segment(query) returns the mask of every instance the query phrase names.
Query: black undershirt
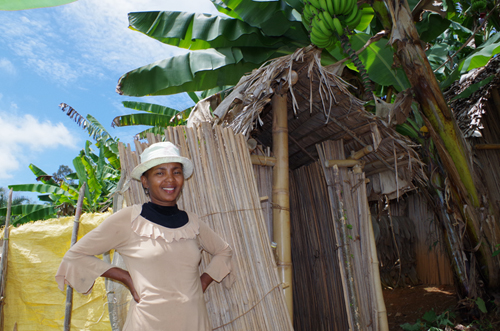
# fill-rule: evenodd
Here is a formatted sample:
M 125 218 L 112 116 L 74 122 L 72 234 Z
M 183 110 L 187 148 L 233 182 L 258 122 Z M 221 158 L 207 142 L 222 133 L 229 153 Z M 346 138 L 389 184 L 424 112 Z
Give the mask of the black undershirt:
M 188 223 L 188 216 L 186 212 L 178 209 L 177 205 L 173 206 L 162 206 L 149 202 L 144 204 L 140 215 L 150 221 L 159 225 L 169 228 L 173 228 L 173 229 L 181 227 Z

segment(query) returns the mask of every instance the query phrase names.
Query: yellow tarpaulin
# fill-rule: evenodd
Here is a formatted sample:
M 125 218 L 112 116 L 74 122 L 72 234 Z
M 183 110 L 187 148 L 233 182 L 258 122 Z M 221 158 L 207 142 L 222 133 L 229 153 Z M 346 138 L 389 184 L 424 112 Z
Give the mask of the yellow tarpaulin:
M 74 217 L 58 218 L 26 224 L 16 228 L 12 227 L 10 231 L 6 288 L 4 312 L 4 330 L 13 330 L 17 322 L 17 330 L 22 331 L 62 330 L 64 323 L 66 292 L 59 290 L 54 277 L 63 256 L 70 246 Z M 109 319 L 106 294 L 103 278 L 98 278 L 91 293 L 87 295 L 83 295 L 74 291 L 71 330 L 111 330 Z M 82 214 L 78 239 L 101 223 L 110 213 L 101 214 Z

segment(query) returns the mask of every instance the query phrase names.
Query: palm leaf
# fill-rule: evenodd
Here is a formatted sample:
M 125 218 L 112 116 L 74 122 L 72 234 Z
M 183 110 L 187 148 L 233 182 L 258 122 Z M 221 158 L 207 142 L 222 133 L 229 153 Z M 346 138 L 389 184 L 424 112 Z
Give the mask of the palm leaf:
M 280 55 L 277 50 L 261 48 L 226 48 L 217 50 L 211 49 L 191 52 L 156 62 L 134 70 L 127 73 L 120 78 L 117 88 L 118 93 L 133 96 L 158 95 L 166 95 L 192 91 L 201 91 L 223 85 L 232 85 L 237 83 L 241 77 L 267 60 Z
M 264 35 L 260 29 L 252 26 L 238 19 L 205 14 L 163 11 L 164 12 L 137 12 L 129 14 L 129 20 L 130 28 L 145 34 L 163 43 L 191 50 L 196 50 L 214 48 L 243 47 L 268 47 L 277 48 L 284 45 L 286 41 L 284 38 L 277 38 Z

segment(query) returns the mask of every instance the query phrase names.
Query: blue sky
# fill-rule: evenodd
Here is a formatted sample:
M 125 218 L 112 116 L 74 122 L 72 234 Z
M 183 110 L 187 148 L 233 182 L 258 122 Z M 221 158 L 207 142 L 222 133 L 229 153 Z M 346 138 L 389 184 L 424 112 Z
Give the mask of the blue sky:
M 127 14 L 131 12 L 164 10 L 198 12 L 218 14 L 210 0 L 80 0 L 73 3 L 58 7 L 11 12 L 0 11 L 0 188 L 13 184 L 36 183 L 35 178 L 28 166 L 33 163 L 49 174 L 55 173 L 61 164 L 73 167 L 71 162 L 91 137 L 59 109 L 59 103 L 67 103 L 83 116 L 91 114 L 114 136 L 119 137 L 122 142 L 132 142 L 133 136 L 143 129 L 138 127 L 120 128 L 111 128 L 113 117 L 134 112 L 122 106 L 121 101 L 136 100 L 160 104 L 181 110 L 191 106 L 192 102 L 186 94 L 160 97 L 134 98 L 118 95 L 115 91 L 118 78 L 130 70 L 186 51 L 160 43 L 128 28 Z

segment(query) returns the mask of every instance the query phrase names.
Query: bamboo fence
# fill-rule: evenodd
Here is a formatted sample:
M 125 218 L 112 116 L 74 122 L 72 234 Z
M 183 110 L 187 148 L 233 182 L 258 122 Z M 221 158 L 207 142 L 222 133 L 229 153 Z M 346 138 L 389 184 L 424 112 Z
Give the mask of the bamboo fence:
M 290 183 L 292 242 L 292 254 L 294 285 L 293 289 L 294 303 L 294 326 L 296 330 L 339 331 L 349 330 L 348 323 L 337 251 L 337 242 L 335 238 L 334 225 L 328 196 L 328 192 L 322 169 L 318 162 L 298 169 L 291 173 Z
M 272 174 L 273 170 L 272 167 L 268 166 L 253 165 L 254 175 L 255 175 L 258 191 L 261 198 L 261 204 L 266 222 L 269 236 L 270 239 L 273 238 L 272 206 Z M 269 147 L 265 148 L 265 149 L 258 145 L 252 155 L 264 156 L 264 163 L 266 159 L 271 156 L 271 152 Z
M 372 263 L 377 260 L 373 253 L 373 237 L 371 233 L 371 219 L 367 201 L 365 176 L 361 169 L 356 167 L 352 170 L 334 165 L 331 169 L 325 166 L 328 160 L 345 160 L 343 140 L 327 141 L 317 145 L 318 151 L 326 180 L 331 208 L 340 267 L 346 311 L 348 316 L 350 330 L 361 330 L 365 331 L 376 330 L 386 330 L 387 324 L 384 301 L 380 299 L 382 289 Z
M 282 286 L 278 279 L 267 230 L 246 141 L 242 135 L 234 135 L 230 129 L 223 129 L 217 125 L 214 129 L 207 122 L 196 129 L 181 127 L 169 127 L 165 132 L 165 139 L 178 145 L 182 155 L 190 158 L 196 167 L 192 178 L 186 181 L 182 194 L 178 202 L 179 208 L 195 213 L 233 247 L 232 273 L 223 282 L 231 283 L 231 278 L 236 279 L 231 287 L 212 285 L 208 288 L 205 295 L 208 311 L 214 330 L 293 330 L 284 298 Z M 127 205 L 145 203 L 147 199 L 139 182 L 130 179 L 130 173 L 138 163 L 140 154 L 149 144 L 163 140 L 160 136 L 148 135 L 148 144 L 136 141 L 135 152 L 121 143 L 119 147 L 122 166 L 122 175 L 125 179 L 122 192 Z M 210 261 L 210 256 L 204 253 L 201 265 L 201 271 Z
M 446 251 L 446 246 L 438 219 L 433 211 L 428 204 L 426 199 L 420 195 L 415 194 L 408 196 L 408 217 L 412 220 L 415 225 L 416 233 L 416 267 L 417 273 L 421 281 L 425 284 L 442 285 L 454 283 L 453 274 L 449 257 Z

